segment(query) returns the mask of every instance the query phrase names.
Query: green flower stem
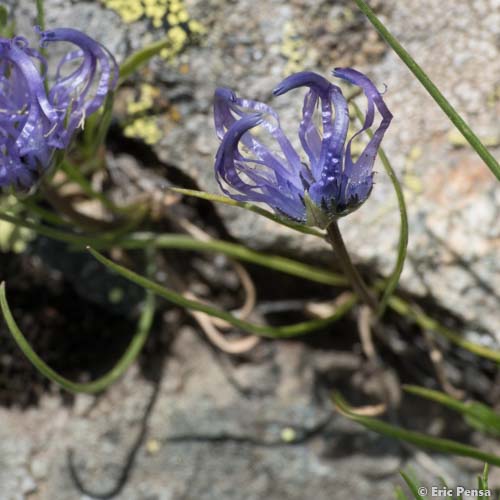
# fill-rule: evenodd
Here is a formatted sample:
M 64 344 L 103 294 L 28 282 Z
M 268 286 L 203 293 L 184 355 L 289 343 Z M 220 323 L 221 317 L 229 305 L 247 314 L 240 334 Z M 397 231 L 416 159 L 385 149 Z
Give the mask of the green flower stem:
M 375 28 L 391 47 L 407 66 L 441 108 L 455 126 L 462 134 L 472 147 L 482 159 L 494 175 L 500 180 L 500 165 L 494 157 L 482 143 L 469 126 L 448 101 L 424 71 L 391 33 L 387 29 L 377 17 L 373 11 L 364 0 L 355 0 L 358 7 L 366 16 Z
M 327 229 L 328 240 L 331 244 L 336 257 L 341 265 L 342 269 L 358 297 L 374 311 L 378 311 L 378 304 L 377 300 L 363 280 L 361 276 L 353 264 L 348 253 L 338 226 L 337 222 L 333 221 L 328 225 Z
M 36 12 L 37 10 L 36 22 L 42 31 L 45 30 L 45 19 L 44 4 L 44 0 L 36 0 Z
M 103 376 L 92 382 L 86 383 L 82 383 L 74 382 L 62 376 L 52 369 L 34 352 L 26 338 L 20 330 L 14 319 L 6 298 L 5 282 L 0 283 L 0 306 L 7 325 L 16 342 L 24 354 L 39 371 L 48 378 L 70 392 L 81 393 L 96 393 L 102 391 L 122 376 L 127 369 L 136 359 L 148 337 L 154 316 L 155 304 L 154 294 L 150 292 L 146 292 L 146 297 L 142 312 L 138 322 L 137 331 L 127 349 L 113 368 Z
M 297 336 L 306 334 L 325 327 L 335 322 L 354 306 L 357 297 L 352 297 L 340 304 L 333 314 L 325 318 L 312 320 L 284 326 L 280 327 L 275 327 L 259 325 L 242 320 L 227 312 L 201 302 L 189 299 L 171 289 L 162 286 L 122 266 L 115 263 L 92 248 L 88 248 L 89 252 L 100 262 L 111 270 L 142 287 L 151 291 L 176 305 L 184 308 L 203 312 L 213 317 L 219 318 L 238 328 L 250 333 L 264 337 L 275 338 L 284 338 Z
M 37 11 L 36 20 L 36 24 L 43 32 L 45 29 L 45 13 L 44 0 L 36 0 L 36 13 Z M 38 49 L 43 56 L 47 58 L 47 52 L 45 47 L 41 47 Z M 46 90 L 48 90 L 48 83 L 47 79 L 44 79 L 44 85 Z M 42 64 L 40 69 L 45 72 L 45 67 L 44 69 Z

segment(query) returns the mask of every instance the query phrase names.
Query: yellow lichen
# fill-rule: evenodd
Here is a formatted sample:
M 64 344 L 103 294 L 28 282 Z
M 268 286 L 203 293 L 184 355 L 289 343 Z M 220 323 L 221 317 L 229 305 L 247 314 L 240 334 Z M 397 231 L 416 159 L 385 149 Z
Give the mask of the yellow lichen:
M 154 98 L 158 97 L 160 91 L 155 87 L 147 83 L 143 83 L 140 87 L 140 92 L 138 100 L 127 102 L 127 114 L 137 114 L 145 111 L 153 107 L 154 102 Z
M 124 22 L 131 23 L 143 18 L 147 18 L 154 28 L 160 28 L 165 27 L 167 31 L 167 36 L 171 42 L 171 46 L 161 51 L 160 56 L 166 59 L 171 60 L 183 50 L 193 36 L 201 35 L 206 31 L 202 24 L 195 20 L 191 19 L 185 5 L 183 0 L 100 0 L 105 7 L 113 10 L 119 14 Z
M 157 117 L 148 117 L 135 118 L 135 120 L 124 128 L 124 135 L 127 137 L 142 139 L 147 144 L 152 145 L 157 143 L 162 138 L 162 133 L 157 122 Z
M 144 8 L 143 4 L 141 0 L 101 0 L 105 7 L 106 7 L 117 12 L 125 23 L 130 23 L 134 22 L 138 20 L 144 16 Z
M 196 34 L 202 34 L 206 33 L 206 30 L 204 26 L 199 22 L 195 20 L 191 20 L 187 23 L 191 33 Z
M 141 116 L 145 113 L 151 110 L 155 107 L 155 101 L 160 95 L 160 90 L 156 87 L 148 83 L 142 83 L 139 88 L 139 95 L 135 100 L 131 94 L 126 101 L 126 110 L 128 115 L 133 118 L 131 122 L 126 125 L 124 129 L 124 136 L 139 139 L 150 145 L 157 143 L 162 138 L 162 133 L 158 126 L 158 116 Z
M 180 23 L 186 23 L 189 19 L 189 15 L 186 10 L 180 10 L 177 16 Z
M 171 13 L 167 15 L 167 20 L 170 26 L 174 26 L 180 23 L 177 15 L 173 13 Z

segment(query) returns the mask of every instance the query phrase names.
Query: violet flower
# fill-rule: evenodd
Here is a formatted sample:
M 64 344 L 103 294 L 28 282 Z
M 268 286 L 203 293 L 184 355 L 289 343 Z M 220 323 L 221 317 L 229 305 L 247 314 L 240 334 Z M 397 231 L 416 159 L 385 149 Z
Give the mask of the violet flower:
M 373 83 L 360 72 L 349 68 L 336 68 L 333 75 L 361 87 L 367 97 L 368 105 L 363 126 L 346 144 L 349 121 L 348 106 L 340 88 L 319 75 L 311 72 L 302 72 L 289 76 L 274 89 L 273 94 L 278 96 L 298 87 L 309 87 L 304 102 L 298 133 L 303 150 L 308 160 L 308 164 L 304 163 L 281 129 L 278 115 L 272 108 L 261 102 L 239 98 L 230 89 L 218 88 L 215 93 L 214 114 L 216 131 L 221 143 L 216 156 L 215 171 L 219 185 L 225 194 L 238 201 L 262 202 L 270 206 L 277 213 L 295 221 L 324 228 L 332 221 L 355 210 L 369 197 L 373 184 L 373 166 L 379 145 L 393 117 Z M 354 162 L 351 152 L 352 140 L 373 125 L 376 108 L 382 119 L 376 131 L 359 157 Z M 262 128 L 276 145 L 272 149 L 263 144 L 255 132 L 262 132 Z M 315 123 L 315 111 L 318 107 L 320 126 Z
M 38 31 L 43 47 L 51 42 L 64 41 L 72 43 L 79 48 L 65 54 L 59 62 L 54 81 L 47 92 L 45 86 L 47 62 L 39 52 L 30 46 L 24 37 L 17 36 L 11 39 L 0 38 L 0 188 L 12 186 L 16 189 L 26 190 L 32 187 L 43 173 L 53 164 L 58 151 L 64 151 L 69 145 L 76 130 L 83 125 L 85 118 L 99 109 L 107 95 L 116 85 L 118 70 L 114 58 L 102 45 L 79 31 L 67 27 L 48 31 Z M 44 69 L 42 75 L 37 68 L 41 65 Z

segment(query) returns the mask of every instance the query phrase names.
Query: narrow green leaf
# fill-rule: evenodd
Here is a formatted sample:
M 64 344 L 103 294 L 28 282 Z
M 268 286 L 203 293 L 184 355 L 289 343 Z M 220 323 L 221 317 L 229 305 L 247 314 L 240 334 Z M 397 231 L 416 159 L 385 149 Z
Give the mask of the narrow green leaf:
M 489 469 L 489 464 L 485 462 L 482 475 L 478 476 L 478 489 L 483 491 L 489 489 L 488 483 Z
M 74 224 L 62 218 L 55 213 L 49 210 L 43 208 L 38 205 L 34 199 L 30 198 L 22 199 L 21 198 L 17 201 L 25 207 L 26 211 L 53 225 L 65 227 L 73 227 Z
M 389 300 L 389 307 L 398 313 L 409 318 L 419 325 L 422 329 L 426 329 L 441 335 L 450 341 L 466 350 L 484 358 L 490 359 L 493 361 L 500 362 L 500 352 L 496 351 L 475 343 L 464 339 L 460 334 L 442 325 L 437 321 L 418 309 L 413 307 L 400 297 L 393 296 Z
M 428 498 L 423 496 L 419 493 L 419 488 L 412 479 L 411 479 L 409 475 L 402 471 L 400 473 L 403 478 L 408 486 L 413 495 L 416 500 L 425 500 Z
M 403 441 L 410 443 L 418 447 L 456 455 L 465 456 L 495 465 L 500 466 L 500 457 L 495 455 L 490 454 L 479 449 L 449 439 L 437 438 L 421 433 L 404 429 L 371 417 L 359 415 L 352 411 L 339 393 L 333 395 L 333 400 L 339 412 L 348 418 L 359 423 L 365 427 L 378 433 Z
M 161 52 L 161 50 L 170 46 L 172 42 L 169 38 L 164 38 L 164 39 L 154 42 L 131 54 L 120 66 L 119 74 L 121 82 L 133 74 L 141 66 L 145 64 L 153 57 Z
M 122 266 L 115 263 L 92 248 L 88 248 L 89 252 L 100 262 L 107 267 L 125 278 L 181 307 L 203 312 L 211 316 L 222 319 L 234 326 L 243 330 L 260 336 L 274 338 L 282 338 L 298 336 L 326 327 L 336 321 L 352 308 L 356 301 L 356 297 L 352 297 L 339 306 L 335 312 L 330 316 L 326 318 L 307 321 L 275 328 L 268 326 L 258 325 L 239 319 L 231 314 L 209 305 L 193 300 L 188 299 L 171 289 L 162 286 Z
M 408 498 L 401 487 L 399 486 L 397 486 L 395 490 L 395 494 L 396 500 L 408 500 Z
M 492 360 L 496 362 L 500 362 L 500 352 L 493 350 L 481 345 L 468 341 L 456 332 L 442 325 L 437 321 L 427 315 L 409 304 L 399 297 L 393 296 L 389 300 L 389 306 L 400 315 L 408 317 L 416 323 L 422 328 L 439 334 L 443 336 L 453 343 L 479 356 Z
M 262 266 L 319 283 L 335 286 L 341 286 L 347 283 L 345 278 L 328 270 L 304 264 L 298 261 L 275 255 L 269 255 L 251 250 L 241 245 L 218 240 L 200 241 L 186 235 L 170 234 L 157 235 L 153 233 L 132 233 L 121 238 L 117 238 L 113 235 L 91 234 L 78 234 L 56 229 L 34 222 L 25 220 L 15 216 L 0 212 L 0 220 L 5 220 L 21 227 L 26 227 L 35 231 L 39 234 L 61 241 L 72 244 L 78 248 L 89 245 L 102 249 L 107 249 L 115 245 L 130 249 L 141 249 L 150 246 L 161 248 L 181 249 L 206 252 L 219 252 L 230 257 Z
M 9 20 L 10 15 L 8 9 L 4 5 L 0 5 L 0 15 L 1 19 L 0 26 L 0 36 L 7 39 L 15 37 L 16 32 L 16 26 L 15 19 Z
M 443 477 L 439 477 L 440 482 L 442 486 L 446 488 L 448 490 L 450 489 L 447 484 L 444 478 Z M 443 498 L 446 498 L 448 500 L 454 500 L 453 496 L 447 495 L 447 496 Z
M 0 6 L 0 30 L 2 30 L 7 26 L 8 18 L 8 11 L 5 6 L 1 5 Z
M 400 215 L 400 231 L 399 235 L 397 259 L 393 270 L 387 280 L 386 286 L 379 303 L 378 314 L 379 318 L 383 316 L 385 310 L 389 299 L 396 289 L 398 285 L 400 277 L 404 267 L 407 251 L 409 233 L 408 226 L 408 218 L 406 205 L 403 190 L 395 172 L 384 150 L 380 146 L 378 153 L 387 174 L 392 183 L 397 198 Z M 350 101 L 360 122 L 363 123 L 364 119 L 360 109 L 354 101 Z M 371 139 L 374 133 L 370 130 L 366 130 Z
M 171 187 L 170 190 L 185 195 L 194 197 L 241 208 L 251 211 L 287 227 L 303 233 L 325 238 L 325 234 L 317 229 L 301 224 L 286 220 L 267 210 L 248 202 L 240 202 L 225 196 L 199 191 L 175 187 Z
M 137 331 L 128 347 L 120 359 L 110 371 L 95 381 L 87 383 L 82 383 L 74 382 L 62 376 L 48 366 L 33 350 L 15 321 L 7 301 L 5 287 L 5 282 L 0 283 L 0 306 L 5 320 L 11 334 L 22 351 L 29 360 L 42 374 L 68 391 L 78 393 L 95 393 L 100 392 L 121 377 L 130 365 L 134 362 L 141 350 L 148 336 L 154 317 L 155 304 L 154 295 L 147 291 L 141 315 L 139 319 Z
M 409 393 L 434 401 L 460 413 L 464 416 L 469 424 L 482 431 L 500 437 L 500 415 L 495 412 L 487 406 L 481 403 L 472 401 L 464 402 L 458 400 L 444 393 L 422 387 L 409 385 L 404 385 L 404 390 Z
M 494 175 L 500 180 L 500 165 L 464 120 L 444 96 L 424 71 L 399 42 L 387 29 L 364 0 L 355 0 L 358 7 L 366 16 L 375 28 L 407 66 L 441 108 L 455 126 L 462 134 L 472 147 L 483 160 Z
M 0 212 L 0 219 L 14 224 L 20 227 L 25 227 L 33 230 L 39 234 L 54 239 L 68 243 L 73 244 L 78 247 L 87 246 L 85 245 L 92 244 L 98 245 L 101 247 L 108 247 L 112 245 L 112 241 L 99 235 L 87 234 L 89 235 L 82 235 L 52 228 L 35 222 L 22 219 L 9 214 Z
M 343 277 L 327 270 L 304 264 L 298 261 L 275 255 L 262 253 L 249 249 L 241 245 L 214 239 L 206 241 L 198 240 L 182 234 L 171 234 L 155 235 L 151 233 L 134 233 L 119 240 L 118 244 L 122 247 L 132 249 L 153 246 L 159 248 L 171 248 L 207 252 L 218 252 L 238 260 L 249 262 L 312 281 L 328 285 L 337 286 L 347 285 L 347 280 Z
M 103 144 L 109 129 L 112 118 L 115 92 L 111 91 L 108 91 L 104 102 L 100 109 L 100 112 L 89 116 L 86 120 L 83 134 L 83 138 L 85 149 L 85 157 L 95 157 L 98 148 Z

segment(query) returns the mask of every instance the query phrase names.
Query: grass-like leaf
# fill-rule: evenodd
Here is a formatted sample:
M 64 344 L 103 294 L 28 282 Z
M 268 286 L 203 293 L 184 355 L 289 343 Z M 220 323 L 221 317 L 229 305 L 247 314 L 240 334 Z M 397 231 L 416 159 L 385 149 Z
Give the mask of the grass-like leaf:
M 407 66 L 441 108 L 455 126 L 462 134 L 472 147 L 483 160 L 494 175 L 500 180 L 500 165 L 464 120 L 458 113 L 424 71 L 399 42 L 387 29 L 364 0 L 355 0 L 358 7 L 366 16 L 379 33 Z
M 396 500 L 408 500 L 408 498 L 401 487 L 399 486 L 397 486 L 395 490 L 395 494 Z
M 315 282 L 335 286 L 341 286 L 347 283 L 345 278 L 328 270 L 308 265 L 295 260 L 275 255 L 270 255 L 251 250 L 241 245 L 217 240 L 201 241 L 185 235 L 175 234 L 132 233 L 121 238 L 111 234 L 79 234 L 53 228 L 33 221 L 29 221 L 12 215 L 0 212 L 0 219 L 14 224 L 19 227 L 25 227 L 31 229 L 44 236 L 71 244 L 78 248 L 85 247 L 89 245 L 99 249 L 107 249 L 115 245 L 130 249 L 140 249 L 149 247 L 181 249 L 205 252 L 218 252 L 233 258 L 262 266 Z
M 417 386 L 407 385 L 403 389 L 407 392 L 424 398 L 441 404 L 462 414 L 466 419 L 469 424 L 477 429 L 500 438 L 500 415 L 487 406 L 481 403 L 472 401 L 464 402 L 458 400 L 442 392 L 433 390 Z
M 257 252 L 239 244 L 214 239 L 205 241 L 198 240 L 182 234 L 168 234 L 156 235 L 152 233 L 135 233 L 120 240 L 119 245 L 123 248 L 145 248 L 150 247 L 180 249 L 207 252 L 218 252 L 230 257 L 255 264 L 319 283 L 335 286 L 347 285 L 347 281 L 344 277 L 324 269 L 304 264 L 298 261 L 275 255 Z
M 321 329 L 333 323 L 343 316 L 346 312 L 352 308 L 356 301 L 355 297 L 350 298 L 340 305 L 332 315 L 326 318 L 307 321 L 280 327 L 272 327 L 263 325 L 259 325 L 242 320 L 227 312 L 201 302 L 188 299 L 171 289 L 162 286 L 112 261 L 90 247 L 89 252 L 100 262 L 107 267 L 125 278 L 179 306 L 184 308 L 203 312 L 211 316 L 225 320 L 230 324 L 247 332 L 264 337 L 275 338 L 284 338 L 302 335 Z
M 428 498 L 423 496 L 419 493 L 419 488 L 418 486 L 412 478 L 406 473 L 402 471 L 400 473 L 405 482 L 416 500 L 425 500 Z
M 252 251 L 243 246 L 225 242 L 201 242 L 192 238 L 190 242 L 177 240 L 180 248 L 204 251 L 216 251 L 232 257 L 265 266 L 312 281 L 338 286 L 345 283 L 344 278 L 326 269 L 309 266 L 293 260 L 275 256 L 268 260 L 265 255 Z M 154 235 L 154 233 L 134 233 L 122 239 L 114 234 L 78 234 L 56 229 L 34 222 L 25 220 L 15 216 L 0 212 L 0 220 L 5 220 L 21 227 L 26 227 L 33 230 L 42 235 L 71 244 L 77 249 L 90 244 L 99 249 L 107 249 L 115 245 L 122 245 L 127 248 L 144 248 L 150 245 L 154 246 L 156 241 L 159 247 L 176 248 L 174 239 L 180 235 L 171 235 L 173 239 L 168 242 L 168 235 Z M 424 328 L 443 336 L 453 343 L 479 356 L 495 361 L 500 363 L 500 352 L 466 340 L 458 333 L 442 325 L 401 298 L 393 295 L 389 298 L 388 305 L 397 313 L 408 318 Z
M 202 199 L 218 203 L 220 203 L 245 209 L 251 211 L 269 219 L 277 223 L 303 233 L 325 238 L 325 233 L 311 227 L 281 218 L 275 214 L 269 211 L 251 203 L 237 201 L 225 196 L 200 191 L 181 188 L 171 187 L 170 189 L 175 192 L 188 196 L 196 197 Z
M 56 240 L 65 242 L 76 246 L 77 247 L 83 247 L 89 244 L 93 244 L 102 247 L 107 247 L 111 246 L 112 242 L 109 237 L 107 238 L 99 234 L 78 234 L 49 227 L 33 221 L 29 221 L 9 214 L 0 212 L 0 220 L 4 220 L 13 224 L 19 227 L 25 227 L 34 231 L 39 234 Z
M 2 5 L 0 5 L 0 30 L 2 30 L 6 27 L 8 20 L 8 12 L 6 8 Z
M 130 76 L 153 57 L 161 52 L 165 48 L 169 47 L 172 43 L 169 38 L 165 38 L 147 45 L 129 56 L 120 66 L 119 75 L 121 82 Z
M 479 449 L 452 440 L 434 437 L 418 432 L 410 431 L 400 427 L 392 425 L 378 419 L 357 414 L 350 408 L 341 395 L 337 393 L 333 396 L 333 400 L 339 412 L 348 418 L 359 423 L 365 427 L 380 434 L 410 443 L 418 447 L 433 450 L 439 452 L 468 457 L 482 461 L 493 465 L 500 466 L 500 457 L 483 451 Z
M 147 292 L 141 315 L 138 322 L 137 331 L 123 355 L 113 368 L 103 376 L 92 382 L 86 383 L 82 383 L 74 382 L 60 375 L 46 364 L 34 351 L 16 323 L 9 306 L 7 300 L 5 288 L 5 282 L 0 283 L 0 306 L 5 320 L 11 334 L 22 351 L 29 360 L 42 374 L 68 391 L 78 393 L 96 393 L 102 391 L 122 376 L 129 366 L 134 362 L 141 350 L 148 336 L 153 321 L 155 306 L 154 293 Z
M 58 226 L 69 228 L 74 226 L 74 224 L 64 219 L 52 211 L 47 209 L 43 208 L 36 203 L 36 199 L 33 197 L 29 197 L 24 199 L 19 197 L 18 202 L 25 207 L 26 211 L 31 215 L 35 215 L 41 219 L 53 225 Z
M 478 476 L 478 489 L 484 491 L 489 489 L 488 481 L 489 471 L 489 465 L 487 462 L 484 466 L 482 475 Z
M 422 329 L 426 329 L 434 332 L 446 338 L 453 343 L 479 356 L 492 360 L 496 362 L 500 362 L 500 352 L 469 341 L 465 339 L 458 333 L 444 326 L 440 323 L 423 312 L 412 306 L 399 297 L 393 296 L 389 300 L 389 306 L 400 315 L 407 317 L 419 325 Z
M 105 100 L 98 113 L 94 113 L 86 119 L 83 135 L 82 152 L 84 152 L 86 158 L 93 157 L 97 154 L 98 148 L 103 144 L 112 121 L 115 92 L 113 91 L 108 91 Z

